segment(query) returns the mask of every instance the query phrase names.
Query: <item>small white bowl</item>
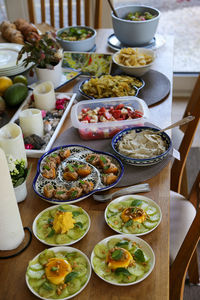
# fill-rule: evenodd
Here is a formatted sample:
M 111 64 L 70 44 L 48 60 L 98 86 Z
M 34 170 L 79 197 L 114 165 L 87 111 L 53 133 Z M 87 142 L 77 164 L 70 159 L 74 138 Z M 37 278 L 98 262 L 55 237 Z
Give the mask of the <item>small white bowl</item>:
M 92 51 L 92 50 L 95 45 L 96 35 L 96 30 L 90 27 L 86 26 L 81 26 L 71 26 L 60 29 L 56 32 L 56 37 L 58 41 L 61 45 L 64 50 L 67 51 L 83 52 Z M 66 31 L 70 29 L 71 28 L 77 28 L 89 30 L 92 32 L 92 36 L 86 39 L 82 40 L 73 41 L 65 40 L 60 37 L 60 34 L 64 31 Z
M 154 51 L 150 49 L 142 48 L 131 48 L 134 49 L 138 49 L 138 52 L 144 54 L 148 55 L 152 57 L 152 62 L 146 65 L 138 66 L 126 66 L 119 63 L 118 64 L 117 57 L 121 50 L 117 52 L 113 55 L 113 62 L 121 69 L 123 73 L 130 75 L 136 76 L 139 77 L 143 75 L 150 70 L 151 66 L 154 64 L 156 56 Z

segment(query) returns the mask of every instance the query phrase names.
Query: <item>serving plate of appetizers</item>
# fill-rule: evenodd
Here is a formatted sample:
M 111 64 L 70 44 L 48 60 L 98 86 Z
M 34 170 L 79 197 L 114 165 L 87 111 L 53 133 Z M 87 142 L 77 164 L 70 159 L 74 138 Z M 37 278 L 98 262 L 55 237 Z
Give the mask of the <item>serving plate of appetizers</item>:
M 44 200 L 54 204 L 61 204 L 74 203 L 82 200 L 96 192 L 107 190 L 116 185 L 122 178 L 124 171 L 123 165 L 119 159 L 112 154 L 91 149 L 91 148 L 79 145 L 63 145 L 55 148 L 49 151 L 41 157 L 38 163 L 36 175 L 33 182 L 33 188 L 36 194 Z

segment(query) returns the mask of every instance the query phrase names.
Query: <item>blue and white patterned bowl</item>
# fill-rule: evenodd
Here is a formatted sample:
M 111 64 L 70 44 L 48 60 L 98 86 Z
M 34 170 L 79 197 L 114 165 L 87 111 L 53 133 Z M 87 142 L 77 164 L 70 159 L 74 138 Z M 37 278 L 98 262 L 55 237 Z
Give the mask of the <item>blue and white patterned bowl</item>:
M 150 166 L 156 164 L 160 162 L 165 158 L 166 158 L 170 151 L 172 147 L 172 143 L 170 137 L 164 132 L 163 132 L 159 134 L 166 143 L 167 147 L 166 151 L 159 155 L 154 157 L 142 159 L 128 157 L 118 152 L 118 145 L 121 139 L 127 134 L 134 130 L 139 133 L 140 132 L 144 130 L 149 130 L 156 131 L 154 132 L 161 130 L 151 127 L 143 126 L 141 127 L 134 127 L 125 129 L 121 131 L 114 136 L 112 140 L 112 147 L 115 153 L 120 159 L 124 163 L 131 165 L 138 166 Z

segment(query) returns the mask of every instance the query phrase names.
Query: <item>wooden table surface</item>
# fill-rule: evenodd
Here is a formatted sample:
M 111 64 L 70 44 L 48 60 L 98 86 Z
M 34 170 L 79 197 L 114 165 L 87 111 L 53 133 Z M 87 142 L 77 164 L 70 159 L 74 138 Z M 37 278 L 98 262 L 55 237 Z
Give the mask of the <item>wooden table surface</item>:
M 90 280 L 86 288 L 74 299 L 81 300 L 93 299 L 104 300 L 130 300 L 134 299 L 157 300 L 162 300 L 169 299 L 169 202 L 170 180 L 170 164 L 155 177 L 147 181 L 151 187 L 151 192 L 144 194 L 158 203 L 162 211 L 162 219 L 161 223 L 156 230 L 142 237 L 147 242 L 148 242 L 154 251 L 156 259 L 156 263 L 153 272 L 145 280 L 138 284 L 125 287 L 120 287 L 109 284 L 102 280 L 93 272 Z M 0 267 L 0 299 L 5 300 L 19 300 L 38 299 L 28 289 L 25 282 L 25 273 L 29 261 L 40 252 L 48 248 L 34 237 L 28 249 L 17 257 L 5 260 L 1 260 Z M 90 197 L 80 202 L 76 203 L 88 212 L 91 218 L 91 227 L 87 235 L 80 241 L 72 246 L 81 250 L 89 257 L 94 246 L 102 239 L 116 233 L 106 225 L 104 218 L 104 211 L 107 204 L 97 203 Z M 36 173 L 36 168 L 38 159 L 29 159 L 29 164 L 32 163 L 32 169 L 27 183 L 28 195 L 25 201 L 19 204 L 20 211 L 23 225 L 32 228 L 33 221 L 39 212 L 51 205 L 40 199 L 34 192 L 32 188 L 33 179 Z M 173 37 L 165 36 L 166 42 L 164 46 L 157 50 L 157 58 L 153 69 L 157 70 L 165 74 L 172 83 L 173 51 Z M 167 99 L 150 109 L 151 117 L 151 122 L 153 122 L 161 127 L 167 126 L 171 120 L 172 91 Z M 112 29 L 99 29 L 97 36 L 97 52 L 112 52 L 107 46 L 107 37 L 112 33 Z M 61 132 L 65 130 L 71 123 L 68 116 L 63 126 Z M 62 88 L 62 91 L 71 91 L 75 82 Z

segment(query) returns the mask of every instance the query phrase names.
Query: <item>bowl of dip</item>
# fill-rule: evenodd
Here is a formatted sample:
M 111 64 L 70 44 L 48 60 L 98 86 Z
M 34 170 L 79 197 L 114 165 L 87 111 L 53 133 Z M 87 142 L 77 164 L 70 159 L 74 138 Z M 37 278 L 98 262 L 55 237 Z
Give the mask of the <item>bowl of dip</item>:
M 124 163 L 137 166 L 148 166 L 156 164 L 160 162 L 165 158 L 166 158 L 170 151 L 172 147 L 172 143 L 170 137 L 164 132 L 157 134 L 155 133 L 160 130 L 152 127 L 142 126 L 140 127 L 134 127 L 125 129 L 121 131 L 114 136 L 112 140 L 112 147 L 115 153 Z

